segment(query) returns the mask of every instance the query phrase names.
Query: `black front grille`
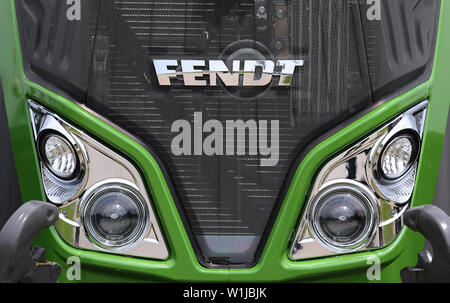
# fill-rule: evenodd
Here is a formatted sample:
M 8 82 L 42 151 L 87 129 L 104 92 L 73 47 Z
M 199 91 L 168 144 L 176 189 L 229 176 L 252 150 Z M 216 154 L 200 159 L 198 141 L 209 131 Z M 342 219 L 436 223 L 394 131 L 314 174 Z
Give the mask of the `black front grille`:
M 100 8 L 99 20 L 95 25 L 96 44 L 90 82 L 88 105 L 105 115 L 150 145 L 162 160 L 170 174 L 185 213 L 203 254 L 208 259 L 222 259 L 232 263 L 254 262 L 256 249 L 265 231 L 277 200 L 281 197 L 281 188 L 295 159 L 307 142 L 337 122 L 370 104 L 367 73 L 357 60 L 358 52 L 352 45 L 356 39 L 352 19 L 356 8 L 349 1 L 317 0 L 305 1 L 173 1 L 168 2 L 150 1 L 123 1 L 103 2 Z M 231 46 L 237 50 L 244 48 L 253 48 L 276 59 L 304 59 L 306 64 L 294 75 L 292 87 L 273 87 L 269 89 L 240 89 L 228 90 L 221 87 L 185 87 L 182 81 L 173 81 L 174 85 L 168 88 L 159 86 L 151 63 L 152 59 L 194 59 L 219 60 Z M 214 119 L 226 124 L 227 120 L 268 120 L 279 120 L 280 142 L 278 163 L 274 166 L 260 166 L 261 155 L 210 156 L 202 155 L 173 156 L 171 143 L 175 135 L 171 130 L 172 123 L 181 118 L 193 123 L 194 112 L 201 112 L 203 121 Z M 258 6 L 264 6 L 269 13 L 266 28 L 262 31 L 256 17 Z M 278 9 L 284 10 L 286 17 L 278 18 L 276 14 Z M 276 41 L 281 41 L 282 49 L 277 48 Z

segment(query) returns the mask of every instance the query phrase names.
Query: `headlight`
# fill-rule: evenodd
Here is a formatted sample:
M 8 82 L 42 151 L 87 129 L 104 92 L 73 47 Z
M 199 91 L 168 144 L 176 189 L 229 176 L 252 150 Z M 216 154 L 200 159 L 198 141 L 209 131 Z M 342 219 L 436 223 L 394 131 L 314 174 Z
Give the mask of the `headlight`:
M 418 152 L 418 139 L 414 136 L 410 134 L 402 134 L 392 139 L 381 153 L 380 162 L 380 171 L 383 177 L 390 180 L 398 179 L 406 173 L 412 166 L 416 159 Z
M 33 126 L 37 150 L 40 161 L 43 185 L 46 194 L 49 201 L 56 204 L 60 204 L 73 199 L 81 193 L 87 181 L 89 173 L 89 158 L 85 146 L 77 137 L 74 133 L 72 128 L 67 124 L 61 124 L 58 117 L 48 114 L 41 108 L 36 105 L 36 110 L 43 111 L 40 113 L 30 108 L 31 119 L 36 122 Z
M 39 138 L 39 154 L 42 160 L 48 169 L 59 178 L 66 179 L 70 179 L 75 175 L 78 164 L 78 158 L 73 147 L 68 141 L 60 135 L 53 133 L 48 133 Z
M 313 233 L 322 244 L 335 251 L 358 249 L 370 239 L 378 220 L 378 215 L 376 198 L 364 185 L 348 180 L 337 180 L 324 185 L 314 200 L 310 212 L 310 228 Z
M 428 103 L 424 101 L 399 115 L 328 160 L 320 169 L 313 184 L 304 214 L 291 247 L 290 259 L 297 260 L 384 247 L 393 241 L 403 228 L 402 216 L 408 207 L 414 190 L 420 149 Z
M 39 158 L 43 188 L 49 202 L 57 204 L 60 210 L 59 219 L 54 225 L 59 236 L 69 244 L 77 248 L 155 259 L 167 259 L 169 252 L 152 205 L 151 199 L 140 173 L 130 161 L 84 132 L 38 104 L 30 100 L 29 105 L 34 137 Z
M 143 199 L 136 188 L 131 184 L 124 180 L 106 180 L 92 187 L 83 195 L 80 207 L 81 218 L 88 236 L 93 239 L 98 246 L 112 248 L 117 248 L 132 244 L 138 240 L 142 235 L 147 223 L 148 219 L 147 211 Z

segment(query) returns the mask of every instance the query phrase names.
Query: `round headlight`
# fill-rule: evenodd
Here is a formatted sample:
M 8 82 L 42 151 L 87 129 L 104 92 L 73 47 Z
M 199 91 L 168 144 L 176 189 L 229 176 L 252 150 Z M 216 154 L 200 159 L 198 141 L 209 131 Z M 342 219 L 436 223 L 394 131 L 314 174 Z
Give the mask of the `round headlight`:
M 347 180 L 338 183 L 334 182 L 323 187 L 314 200 L 310 212 L 310 226 L 311 230 L 318 240 L 327 247 L 335 251 L 352 250 L 356 249 L 364 245 L 370 240 L 376 225 L 378 214 L 376 206 L 376 199 L 370 191 L 364 186 L 356 182 L 350 182 Z
M 385 147 L 381 154 L 379 165 L 380 165 L 380 170 L 384 178 L 391 180 L 397 179 L 403 176 L 409 170 L 416 160 L 418 153 L 418 141 L 416 137 L 410 134 L 402 134 L 392 139 Z
M 142 235 L 145 229 L 147 222 L 147 213 L 145 204 L 143 198 L 134 187 L 126 183 L 119 182 L 101 184 L 90 189 L 86 192 L 82 199 L 81 206 L 82 221 L 89 238 L 97 245 L 104 248 L 117 248 L 129 245 L 137 241 Z
M 77 170 L 78 157 L 75 150 L 67 139 L 60 135 L 52 133 L 49 133 L 44 135 L 40 138 L 39 151 L 40 156 L 46 167 L 56 176 L 63 179 L 69 179 L 73 177 Z

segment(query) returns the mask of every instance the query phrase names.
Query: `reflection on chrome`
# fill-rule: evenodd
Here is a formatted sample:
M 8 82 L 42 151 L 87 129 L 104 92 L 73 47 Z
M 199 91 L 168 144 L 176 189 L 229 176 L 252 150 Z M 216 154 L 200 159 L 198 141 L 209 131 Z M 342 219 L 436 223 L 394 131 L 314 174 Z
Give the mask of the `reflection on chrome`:
M 217 86 L 219 77 L 225 87 L 260 87 L 272 84 L 276 86 L 290 86 L 296 68 L 304 65 L 304 60 L 279 60 L 275 61 L 271 60 L 230 60 L 226 62 L 222 60 L 167 60 L 155 59 L 153 62 L 159 85 L 164 86 L 171 86 L 173 81 L 181 77 L 185 86 Z M 279 76 L 279 80 L 273 82 L 273 76 Z M 231 65 L 230 68 L 227 64 Z

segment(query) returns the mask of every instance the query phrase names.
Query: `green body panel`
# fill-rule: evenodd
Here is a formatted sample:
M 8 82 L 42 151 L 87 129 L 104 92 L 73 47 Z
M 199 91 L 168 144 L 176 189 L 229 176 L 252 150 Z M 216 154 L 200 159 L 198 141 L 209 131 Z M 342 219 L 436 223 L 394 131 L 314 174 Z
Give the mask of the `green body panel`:
M 424 248 L 424 238 L 406 227 L 392 244 L 379 250 L 311 260 L 291 261 L 288 257 L 290 240 L 304 208 L 309 187 L 317 170 L 330 156 L 351 144 L 400 112 L 425 99 L 429 99 L 429 108 L 418 172 L 417 183 L 412 202 L 413 206 L 432 203 L 437 179 L 450 103 L 450 0 L 443 0 L 434 69 L 430 80 L 408 92 L 382 105 L 319 144 L 304 158 L 297 170 L 258 264 L 248 269 L 209 269 L 199 264 L 161 171 L 153 157 L 140 145 L 104 122 L 96 118 L 76 104 L 26 79 L 21 60 L 21 54 L 13 0 L 1 0 L 0 6 L 0 74 L 2 82 L 14 155 L 16 163 L 23 200 L 45 200 L 32 133 L 27 103 L 28 98 L 36 100 L 129 158 L 141 170 L 153 199 L 170 251 L 170 259 L 163 261 L 150 260 L 75 249 L 62 241 L 53 228 L 45 229 L 34 242 L 46 248 L 48 259 L 59 263 L 63 268 L 59 281 L 66 281 L 66 259 L 70 256 L 78 256 L 81 261 L 81 281 L 92 282 L 202 281 L 209 282 L 245 281 L 254 282 L 280 281 L 367 282 L 366 273 L 371 264 L 367 264 L 367 256 L 376 255 L 381 259 L 381 282 L 400 282 L 400 270 L 406 266 L 414 266 L 417 261 L 417 253 Z

